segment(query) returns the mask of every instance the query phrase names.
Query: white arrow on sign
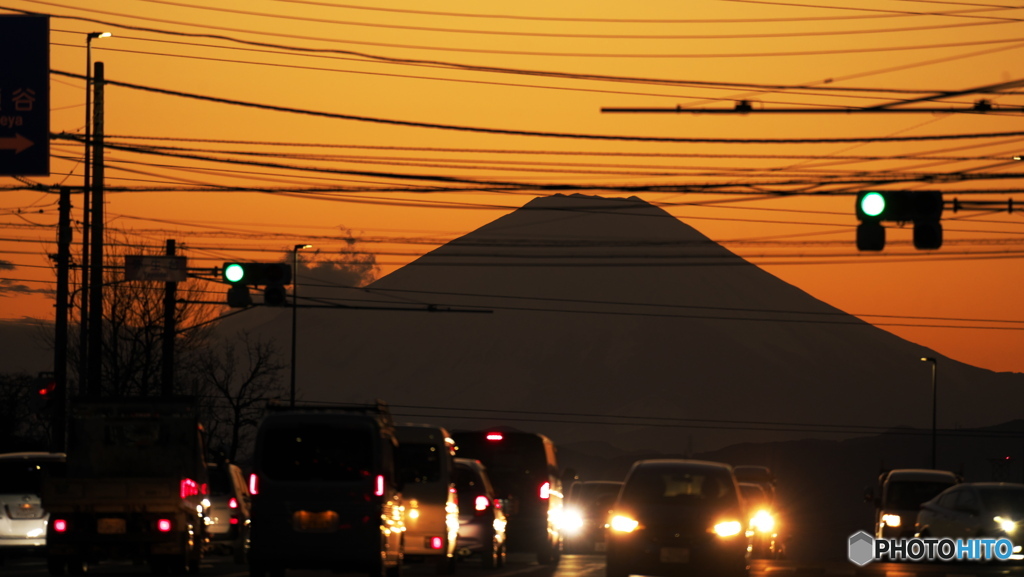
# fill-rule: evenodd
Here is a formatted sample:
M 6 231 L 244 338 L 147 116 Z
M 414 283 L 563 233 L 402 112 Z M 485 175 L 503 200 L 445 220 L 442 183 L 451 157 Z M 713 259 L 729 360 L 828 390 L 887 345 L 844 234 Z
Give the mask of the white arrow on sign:
M 31 140 L 17 133 L 12 137 L 0 137 L 0 150 L 14 150 L 15 154 L 19 153 L 30 147 L 34 144 Z

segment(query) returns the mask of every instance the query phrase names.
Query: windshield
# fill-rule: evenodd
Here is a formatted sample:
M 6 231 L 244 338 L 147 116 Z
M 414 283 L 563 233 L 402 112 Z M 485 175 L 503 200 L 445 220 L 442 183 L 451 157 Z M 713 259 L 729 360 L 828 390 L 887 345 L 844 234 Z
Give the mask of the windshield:
M 890 482 L 886 491 L 886 501 L 883 508 L 898 510 L 910 510 L 919 509 L 922 503 L 930 500 L 954 484 L 950 482 L 905 481 L 903 482 Z
M 735 504 L 739 501 L 732 483 L 732 478 L 727 471 L 708 470 L 702 469 L 695 470 L 661 467 L 640 467 L 634 471 L 628 480 L 623 491 L 622 500 L 627 503 L 672 504 L 714 504 L 718 505 Z
M 40 491 L 44 469 L 52 465 L 51 463 L 43 463 L 25 460 L 0 462 L 0 494 L 33 494 L 38 495 Z
M 359 481 L 368 477 L 374 469 L 373 449 L 374 445 L 373 433 L 370 428 L 349 428 L 326 425 L 292 425 L 271 427 L 265 431 L 261 455 L 263 472 L 269 478 L 281 481 L 304 482 L 346 482 Z
M 408 483 L 427 483 L 436 482 L 441 479 L 442 467 L 441 454 L 437 445 L 432 443 L 400 443 L 398 453 L 399 459 L 403 472 L 403 480 Z
M 978 491 L 985 508 L 989 511 L 995 514 L 1005 514 L 1010 513 L 1013 519 L 1017 520 L 1024 516 L 1024 487 L 1020 488 L 1006 487 L 1008 488 L 1000 488 L 981 490 Z

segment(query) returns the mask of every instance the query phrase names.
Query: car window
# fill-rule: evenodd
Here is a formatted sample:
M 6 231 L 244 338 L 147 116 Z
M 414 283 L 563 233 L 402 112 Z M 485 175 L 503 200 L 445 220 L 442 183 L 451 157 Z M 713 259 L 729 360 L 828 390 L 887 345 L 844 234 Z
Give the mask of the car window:
M 0 494 L 15 494 L 20 493 L 39 494 L 42 481 L 43 466 L 39 463 L 23 461 L 0 462 Z
M 437 445 L 433 443 L 400 443 L 398 450 L 398 459 L 402 469 L 404 481 L 410 483 L 428 483 L 440 481 L 442 473 L 442 455 Z
M 942 495 L 938 502 L 938 505 L 947 509 L 955 509 L 956 503 L 958 496 L 962 491 L 958 490 L 954 490 L 946 493 Z
M 209 484 L 209 488 L 211 496 L 228 496 L 233 495 L 234 491 L 233 480 L 228 471 L 218 466 L 214 467 L 210 466 L 208 472 Z
M 1016 519 L 1020 519 L 1024 514 L 1024 487 L 1006 487 L 980 491 L 979 492 L 981 499 L 985 506 L 986 510 Z
M 961 511 L 966 512 L 977 513 L 979 509 L 979 503 L 972 491 L 964 490 L 959 492 L 956 502 L 955 509 Z
M 368 428 L 347 428 L 324 425 L 277 426 L 266 429 L 261 457 L 263 471 L 270 479 L 301 482 L 322 481 L 359 481 L 370 476 L 374 468 L 373 452 L 374 442 L 372 431 Z
M 713 471 L 703 471 L 695 472 L 674 470 L 641 468 L 634 471 L 624 490 L 623 499 L 627 502 L 712 502 L 737 501 L 737 496 L 732 484 L 732 478 L 726 474 Z
M 457 492 L 461 496 L 475 496 L 485 493 L 485 489 L 481 480 L 473 470 L 458 465 L 454 470 L 453 477 Z
M 885 508 L 910 510 L 919 508 L 921 504 L 931 499 L 952 485 L 950 482 L 897 481 L 889 483 L 886 495 Z

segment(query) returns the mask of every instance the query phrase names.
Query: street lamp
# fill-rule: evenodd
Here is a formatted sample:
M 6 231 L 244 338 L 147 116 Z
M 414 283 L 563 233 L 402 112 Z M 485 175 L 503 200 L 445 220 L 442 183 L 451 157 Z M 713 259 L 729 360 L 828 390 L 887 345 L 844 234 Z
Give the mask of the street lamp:
M 90 248 L 89 244 L 90 234 L 91 169 L 92 135 L 91 137 L 92 119 L 92 67 L 91 44 L 94 39 L 110 37 L 111 32 L 89 32 L 86 39 L 87 56 L 84 143 L 84 150 L 82 216 L 82 254 L 80 271 L 81 277 L 80 310 L 81 316 L 80 321 L 79 388 L 85 383 L 87 373 L 86 362 L 87 356 L 86 352 L 88 339 L 89 295 Z
M 936 469 L 936 432 L 937 410 L 937 359 L 930 357 L 922 357 L 920 360 L 924 362 L 930 362 L 932 367 L 932 390 L 933 394 L 932 411 L 931 453 L 931 468 Z
M 291 346 L 290 391 L 290 406 L 294 408 L 296 399 L 296 361 L 297 339 L 297 298 L 298 278 L 297 255 L 298 251 L 313 247 L 309 244 L 295 244 L 292 253 L 293 253 L 292 306 L 292 323 Z

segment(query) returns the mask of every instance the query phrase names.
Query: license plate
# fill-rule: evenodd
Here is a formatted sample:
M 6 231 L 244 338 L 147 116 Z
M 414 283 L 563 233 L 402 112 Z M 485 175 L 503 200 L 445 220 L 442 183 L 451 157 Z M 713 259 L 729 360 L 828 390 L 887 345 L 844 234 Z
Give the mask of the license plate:
M 660 561 L 664 563 L 689 563 L 689 550 L 686 548 L 671 548 L 667 547 L 660 550 Z
M 119 518 L 98 518 L 97 532 L 100 534 L 122 534 L 126 533 L 126 523 L 125 519 Z
M 333 511 L 316 512 L 302 511 L 295 511 L 293 514 L 293 526 L 294 530 L 302 532 L 332 532 L 337 530 L 338 524 L 338 514 Z

